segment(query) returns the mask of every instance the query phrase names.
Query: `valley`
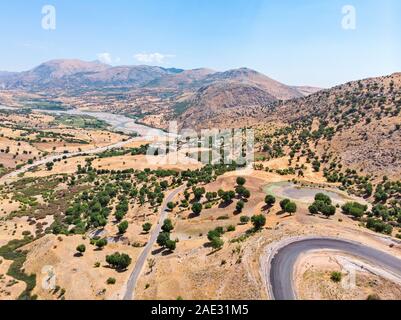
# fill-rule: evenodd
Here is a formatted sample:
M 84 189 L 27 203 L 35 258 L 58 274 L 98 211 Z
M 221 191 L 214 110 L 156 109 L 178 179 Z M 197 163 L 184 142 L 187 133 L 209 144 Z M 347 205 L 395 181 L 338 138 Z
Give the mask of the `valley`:
M 329 89 L 287 86 L 247 68 L 218 72 L 207 69 L 186 70 L 144 66 L 112 67 L 101 63 L 72 60 L 54 60 L 26 72 L 0 75 L 0 158 L 0 299 L 87 300 L 224 300 L 303 299 L 400 299 L 401 286 L 398 262 L 401 258 L 401 78 L 398 74 L 352 82 Z M 228 160 L 219 139 L 214 140 L 215 150 L 200 147 L 200 136 L 181 137 L 181 129 L 235 129 L 253 129 L 254 143 L 241 142 L 241 156 L 251 146 L 254 160 L 244 165 Z M 288 255 L 282 253 L 306 239 L 319 239 L 312 246 Z M 214 152 L 223 156 L 219 161 L 203 163 L 199 155 Z M 180 132 L 168 134 L 169 121 L 176 121 Z M 164 152 L 149 152 L 157 142 L 167 146 Z M 284 276 L 273 268 L 279 262 L 288 267 Z M 369 254 L 359 255 L 362 249 L 353 249 L 352 244 L 363 244 Z M 286 292 L 278 293 L 284 277 L 288 280 Z M 354 274 L 353 288 L 344 290 L 344 282 L 348 283 Z

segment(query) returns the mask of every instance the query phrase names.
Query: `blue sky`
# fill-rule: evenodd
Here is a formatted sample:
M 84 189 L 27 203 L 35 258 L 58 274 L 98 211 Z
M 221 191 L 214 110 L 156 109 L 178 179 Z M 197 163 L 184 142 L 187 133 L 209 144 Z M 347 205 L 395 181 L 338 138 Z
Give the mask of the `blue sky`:
M 1 0 L 0 5 L 0 70 L 19 71 L 29 69 L 45 61 L 58 58 L 77 58 L 85 60 L 101 59 L 116 64 L 148 64 L 182 68 L 186 69 L 204 67 L 221 70 L 243 67 L 250 67 L 287 84 L 328 87 L 352 80 L 401 71 L 401 1 L 397 0 L 170 0 L 28 0 Z M 41 26 L 43 5 L 53 5 L 56 9 L 56 31 L 44 30 Z M 356 30 L 346 30 L 342 28 L 342 9 L 344 5 L 353 5 L 356 10 Z

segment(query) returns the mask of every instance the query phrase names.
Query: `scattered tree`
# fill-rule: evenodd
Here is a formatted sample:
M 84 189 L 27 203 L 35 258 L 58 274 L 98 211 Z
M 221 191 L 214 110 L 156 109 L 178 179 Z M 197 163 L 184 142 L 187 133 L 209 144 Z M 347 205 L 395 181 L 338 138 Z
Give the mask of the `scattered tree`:
M 276 198 L 272 195 L 267 195 L 265 198 L 265 202 L 268 207 L 272 207 L 275 203 L 276 202 Z
M 106 238 L 102 238 L 102 239 L 97 240 L 95 244 L 97 248 L 101 250 L 102 249 L 106 246 L 107 246 L 108 242 Z
M 170 239 L 170 233 L 166 232 L 161 232 L 158 237 L 157 240 L 157 244 L 161 247 L 165 248 L 166 247 L 168 242 Z
M 367 206 L 356 202 L 350 202 L 342 206 L 342 209 L 345 214 L 353 216 L 355 218 L 362 218 L 365 214 L 368 208 Z
M 289 213 L 291 215 L 295 213 L 296 213 L 297 209 L 297 206 L 295 202 L 291 202 L 291 201 L 287 203 L 284 208 L 284 212 Z
M 195 215 L 200 215 L 203 209 L 203 207 L 201 203 L 197 202 L 193 204 L 192 209 L 193 213 L 197 214 Z
M 132 260 L 129 255 L 125 254 L 121 254 L 118 252 L 115 253 L 107 256 L 106 257 L 106 261 L 109 265 L 118 270 L 126 270 L 129 265 L 131 264 Z
M 209 231 L 207 237 L 209 241 L 213 241 L 211 240 L 216 237 L 219 237 L 223 234 L 218 230 L 217 229 Z
M 236 211 L 239 213 L 241 213 L 245 205 L 244 200 L 243 202 L 242 200 L 238 202 L 236 206 Z
M 336 207 L 335 207 L 331 205 L 325 205 L 321 210 L 322 214 L 328 218 L 331 216 L 334 216 L 336 212 Z
M 250 220 L 251 219 L 247 216 L 241 216 L 240 219 L 241 224 L 247 224 Z
M 236 180 L 237 185 L 242 186 L 244 186 L 246 183 L 246 179 L 242 177 L 238 177 Z
M 129 226 L 128 222 L 126 221 L 121 222 L 118 226 L 119 234 L 122 235 L 126 232 Z
M 166 219 L 164 222 L 163 227 L 162 225 L 162 230 L 167 233 L 170 233 L 174 228 L 174 227 L 171 220 L 170 219 Z
M 285 212 L 285 208 L 287 204 L 291 202 L 289 199 L 282 199 L 284 200 L 280 201 L 280 205 L 281 209 Z
M 224 244 L 224 241 L 219 237 L 214 237 L 211 241 L 211 245 L 214 250 L 218 250 L 222 248 Z
M 196 188 L 193 190 L 194 194 L 195 200 L 198 201 L 202 198 L 206 191 L 205 192 L 205 188 Z
M 313 215 L 320 213 L 327 217 L 328 218 L 331 216 L 335 215 L 336 211 L 336 207 L 332 205 L 332 201 L 330 197 L 322 193 L 318 193 L 315 197 L 315 202 L 310 206 L 309 207 L 309 212 Z
M 223 203 L 228 203 L 232 201 L 232 199 L 234 199 L 236 194 L 235 191 L 226 191 L 228 192 L 223 192 L 221 195 L 221 199 L 225 202 Z
M 82 254 L 85 253 L 86 249 L 86 246 L 83 244 L 79 245 L 76 249 L 76 250 L 80 255 L 84 255 Z
M 144 224 L 143 225 L 142 227 L 144 232 L 147 233 L 151 230 L 152 226 L 152 224 L 148 222 Z
M 315 195 L 315 201 L 321 201 L 328 205 L 331 205 L 332 203 L 332 201 L 330 197 L 322 193 L 319 193 Z
M 309 211 L 311 215 L 315 215 L 319 213 L 318 206 L 317 208 L 316 204 L 311 204 L 313 205 L 309 206 Z
M 169 202 L 167 205 L 167 206 L 170 211 L 174 210 L 174 209 L 176 206 L 177 205 L 173 202 Z
M 264 227 L 266 223 L 266 219 L 264 215 L 254 215 L 251 219 L 252 222 L 254 226 L 255 230 L 259 230 L 263 228 Z
M 176 248 L 176 241 L 171 240 L 167 240 L 166 243 L 166 248 L 171 251 L 174 251 Z
M 369 218 L 367 222 L 366 227 L 376 232 L 386 234 L 391 235 L 393 231 L 393 227 L 389 224 L 386 223 L 381 220 L 373 218 Z

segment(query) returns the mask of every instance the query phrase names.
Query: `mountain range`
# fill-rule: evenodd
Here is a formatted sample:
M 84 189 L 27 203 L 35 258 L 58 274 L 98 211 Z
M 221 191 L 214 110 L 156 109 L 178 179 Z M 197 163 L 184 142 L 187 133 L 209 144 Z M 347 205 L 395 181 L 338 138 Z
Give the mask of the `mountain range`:
M 125 88 L 132 89 L 144 87 L 149 88 L 160 88 L 174 90 L 196 90 L 206 85 L 210 85 L 217 82 L 221 83 L 234 81 L 243 84 L 256 86 L 265 91 L 277 99 L 290 99 L 303 96 L 319 89 L 316 88 L 288 86 L 271 79 L 264 75 L 253 70 L 245 68 L 221 72 L 205 69 L 186 70 L 174 68 L 166 68 L 142 65 L 138 66 L 111 66 L 98 61 L 88 62 L 77 60 L 52 60 L 25 72 L 0 72 L 0 87 L 7 89 L 21 89 L 33 92 L 47 90 L 66 90 L 72 93 L 77 90 L 96 88 Z

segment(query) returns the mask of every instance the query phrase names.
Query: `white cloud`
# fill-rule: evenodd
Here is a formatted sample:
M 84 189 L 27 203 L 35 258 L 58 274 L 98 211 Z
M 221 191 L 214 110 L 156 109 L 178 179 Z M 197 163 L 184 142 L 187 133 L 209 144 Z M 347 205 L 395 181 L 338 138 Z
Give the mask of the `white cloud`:
M 173 58 L 176 56 L 174 55 L 170 55 L 158 53 L 139 53 L 134 55 L 134 58 L 138 61 L 142 63 L 156 63 L 161 64 L 165 63 L 165 60 L 169 58 Z
M 107 64 L 111 64 L 113 60 L 111 54 L 106 52 L 107 53 L 101 53 L 97 54 L 97 57 L 100 62 Z

